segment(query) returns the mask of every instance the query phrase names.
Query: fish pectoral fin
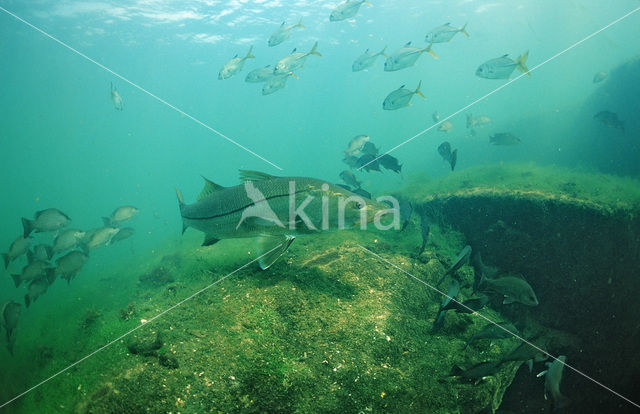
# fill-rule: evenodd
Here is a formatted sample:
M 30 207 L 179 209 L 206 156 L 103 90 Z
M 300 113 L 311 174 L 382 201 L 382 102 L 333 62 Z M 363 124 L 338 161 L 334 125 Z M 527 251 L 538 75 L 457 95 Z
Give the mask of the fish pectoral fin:
M 508 304 L 514 303 L 516 301 L 512 298 L 507 296 L 505 296 L 503 302 L 503 304 L 507 305 Z
M 544 376 L 546 373 L 547 375 L 547 370 L 545 370 L 541 372 L 536 375 L 537 378 Z
M 276 177 L 269 174 L 251 170 L 240 170 L 240 178 L 242 182 L 248 182 L 268 180 L 272 179 Z
M 213 236 L 205 234 L 205 238 L 203 242 L 202 246 L 209 246 L 213 245 L 219 241 L 221 240 Z
M 295 240 L 295 236 L 289 235 L 284 235 L 277 245 L 267 250 L 263 247 L 268 241 L 273 242 L 274 237 L 269 237 L 261 238 L 260 243 L 259 252 L 261 256 L 258 262 L 262 270 L 268 269 L 280 256 L 286 252 L 291 244 Z M 266 254 L 262 252 L 266 250 Z

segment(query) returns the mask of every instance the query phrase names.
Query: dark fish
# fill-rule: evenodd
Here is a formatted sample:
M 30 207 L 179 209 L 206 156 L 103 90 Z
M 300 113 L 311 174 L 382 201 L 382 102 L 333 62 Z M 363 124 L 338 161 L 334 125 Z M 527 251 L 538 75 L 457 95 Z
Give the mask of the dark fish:
M 36 212 L 34 220 L 30 220 L 22 217 L 22 221 L 24 230 L 24 238 L 28 237 L 30 233 L 34 231 L 39 232 L 45 232 L 58 230 L 68 225 L 71 220 L 66 214 L 59 210 L 54 208 L 43 210 Z
M 378 160 L 381 166 L 385 168 L 386 169 L 391 170 L 397 173 L 401 172 L 402 165 L 400 165 L 398 159 L 388 154 L 383 154 Z
M 356 188 L 358 189 L 354 189 L 352 192 L 359 195 L 363 197 L 371 200 L 372 198 L 371 193 L 370 193 L 365 190 L 361 188 Z
M 483 339 L 507 339 L 519 334 L 519 332 L 513 324 L 509 322 L 502 322 L 504 323 L 495 324 L 491 323 L 487 325 L 469 339 L 465 347 L 475 341 Z
M 51 282 L 45 277 L 40 277 L 35 279 L 29 284 L 27 293 L 25 296 L 25 304 L 27 308 L 41 296 L 46 293 L 49 286 Z
M 479 295 L 478 297 L 472 298 L 466 300 L 461 303 L 453 301 L 447 306 L 446 310 L 455 310 L 456 313 L 462 313 L 471 314 L 478 311 L 484 307 L 489 301 L 489 297 L 486 295 Z
M 514 302 L 518 302 L 528 306 L 537 306 L 539 303 L 535 294 L 535 293 L 529 284 L 523 278 L 515 276 L 507 276 L 495 279 L 487 279 L 485 278 L 481 280 L 480 287 L 486 291 L 494 292 L 504 296 L 503 304 L 510 304 Z
M 452 151 L 450 161 L 451 171 L 454 171 L 457 161 L 457 157 L 458 149 L 456 149 Z
M 620 120 L 617 114 L 609 111 L 599 111 L 593 118 L 603 123 L 606 127 L 617 129 L 623 132 L 625 131 L 624 122 Z
M 377 156 L 379 151 L 378 149 L 372 142 L 368 141 L 369 142 L 365 142 L 361 150 L 363 153 L 368 154 L 375 156 Z
M 452 278 L 449 285 L 447 295 L 443 299 L 437 316 L 434 322 L 433 331 L 434 332 L 438 331 L 443 325 L 445 316 L 446 315 L 447 307 L 451 302 L 455 302 L 460 290 L 460 285 L 458 281 Z
M 27 255 L 30 263 L 31 262 L 38 260 L 42 261 L 46 261 L 50 260 L 54 253 L 52 247 L 48 245 L 44 244 L 37 244 L 32 250 L 27 252 Z
M 358 181 L 356 177 L 351 171 L 345 170 L 339 174 L 339 175 L 342 180 L 347 184 L 356 188 L 360 188 L 362 183 Z
M 514 70 L 517 68 L 520 72 L 525 73 L 530 76 L 529 70 L 526 66 L 525 63 L 528 56 L 528 51 L 514 60 L 505 55 L 499 58 L 492 59 L 480 65 L 476 71 L 476 76 L 488 79 L 509 79 Z
M 121 241 L 130 237 L 135 233 L 135 229 L 131 227 L 127 227 L 125 228 L 121 228 L 119 232 L 114 235 L 111 240 L 112 244 L 114 242 Z
M 400 217 L 402 224 L 401 231 L 405 230 L 410 220 L 413 210 L 412 203 L 404 199 L 399 199 L 399 210 Z
M 2 308 L 2 313 L 0 323 L 5 329 L 7 340 L 7 347 L 12 356 L 13 354 L 13 350 L 16 339 L 17 327 L 20 315 L 22 305 L 13 301 L 9 301 L 4 304 Z
M 366 172 L 373 171 L 380 171 L 380 159 L 376 159 L 376 157 L 372 155 L 368 154 L 363 154 L 358 160 L 358 168 L 363 168 Z
M 349 167 L 353 168 L 357 168 L 360 166 L 359 159 L 357 156 L 349 155 L 347 155 L 343 160 Z
M 493 279 L 496 275 L 498 271 L 497 267 L 487 266 L 483 263 L 482 258 L 480 252 L 474 251 L 471 256 L 471 264 L 474 269 L 474 279 L 473 292 L 477 291 L 480 283 L 483 277 L 489 279 Z
M 24 237 L 20 236 L 11 244 L 8 253 L 3 253 L 2 256 L 4 260 L 5 270 L 11 262 L 16 258 L 26 253 L 30 247 L 31 241 L 28 237 Z
M 78 251 L 73 251 L 56 260 L 55 274 L 60 274 L 62 279 L 66 279 L 68 284 L 79 272 L 82 268 L 84 264 L 88 259 L 88 255 L 82 252 Z
M 35 260 L 24 267 L 21 274 L 12 274 L 11 276 L 17 288 L 24 281 L 30 281 L 39 278 L 44 277 L 50 279 L 54 277 L 53 270 L 47 262 L 40 260 Z
M 466 370 L 461 369 L 459 366 L 456 366 L 452 369 L 451 376 L 456 376 L 463 380 L 470 381 L 476 381 L 483 378 L 488 376 L 492 376 L 499 372 L 500 362 L 498 361 L 491 361 L 487 362 L 483 362 L 476 364 L 470 368 Z
M 547 355 L 536 348 L 542 349 L 539 345 L 534 343 L 535 347 L 529 344 L 531 342 L 523 342 L 508 353 L 500 360 L 500 365 L 506 362 L 517 361 L 522 361 L 526 362 L 528 366 L 530 371 L 532 371 L 533 362 L 541 362 L 547 359 Z
M 523 142 L 517 137 L 510 133 L 497 133 L 489 137 L 489 141 L 491 144 L 505 146 L 511 146 L 519 144 Z
M 422 243 L 419 250 L 418 255 L 418 256 L 422 254 L 425 250 L 429 235 L 430 231 L 430 228 L 427 216 L 423 211 L 420 215 L 421 223 L 420 222 L 421 227 L 421 231 Z
M 461 251 L 457 257 L 454 263 L 449 267 L 445 273 L 441 278 L 436 285 L 440 285 L 448 275 L 453 274 L 462 266 L 468 263 L 470 255 L 472 250 L 470 246 L 466 245 Z

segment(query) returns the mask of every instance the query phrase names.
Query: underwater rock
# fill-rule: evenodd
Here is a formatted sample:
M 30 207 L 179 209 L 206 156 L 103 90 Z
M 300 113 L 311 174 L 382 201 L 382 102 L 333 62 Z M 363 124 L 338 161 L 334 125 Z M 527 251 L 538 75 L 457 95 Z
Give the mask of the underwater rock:
M 179 368 L 179 364 L 176 358 L 170 355 L 164 354 L 160 354 L 158 358 L 159 358 L 159 364 L 170 369 L 175 369 Z
M 175 281 L 171 271 L 164 265 L 160 265 L 155 267 L 151 272 L 140 275 L 139 279 L 141 283 L 146 284 L 153 286 L 162 286 L 171 283 Z

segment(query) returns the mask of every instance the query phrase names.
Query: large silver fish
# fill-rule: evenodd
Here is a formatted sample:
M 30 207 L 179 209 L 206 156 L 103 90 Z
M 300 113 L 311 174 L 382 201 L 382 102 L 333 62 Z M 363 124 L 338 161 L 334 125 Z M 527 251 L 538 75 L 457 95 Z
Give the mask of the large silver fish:
M 106 226 L 115 226 L 125 221 L 129 220 L 139 213 L 139 209 L 133 206 L 127 205 L 116 208 L 109 217 L 103 217 L 103 221 Z
M 262 95 L 268 95 L 274 93 L 279 90 L 283 89 L 286 85 L 286 82 L 290 76 L 297 77 L 293 72 L 290 72 L 285 74 L 275 74 L 270 77 L 265 83 L 262 89 Z
M 58 235 L 55 240 L 53 246 L 52 251 L 53 255 L 59 253 L 75 248 L 86 234 L 85 232 L 80 230 L 74 229 L 67 229 Z
M 425 48 L 420 48 L 412 47 L 409 41 L 405 46 L 390 55 L 385 62 L 384 67 L 384 71 L 397 71 L 408 67 L 413 66 L 422 53 L 426 52 L 430 54 L 435 58 L 438 56 L 431 50 L 431 43 Z
M 466 31 L 466 24 L 460 28 L 456 28 L 451 26 L 449 22 L 445 24 L 434 29 L 426 35 L 425 40 L 428 43 L 441 43 L 448 42 L 458 33 L 463 33 L 467 38 L 469 35 Z
M 545 375 L 545 386 L 544 384 L 545 391 L 544 395 L 545 399 L 552 398 L 553 402 L 554 410 L 558 410 L 569 405 L 570 400 L 560 392 L 560 384 L 562 377 L 563 370 L 566 360 L 566 356 L 562 355 L 551 363 L 547 362 L 547 369 L 536 376 L 540 377 L 540 376 Z
M 525 63 L 528 56 L 528 51 L 514 60 L 510 58 L 506 54 L 501 57 L 489 60 L 478 67 L 476 71 L 476 76 L 488 79 L 509 79 L 514 70 L 517 69 L 521 72 L 530 76 L 530 72 Z
M 338 21 L 345 20 L 354 16 L 359 12 L 360 6 L 364 3 L 371 5 L 370 1 L 364 0 L 346 0 L 345 2 L 339 5 L 331 12 L 330 17 L 330 21 Z
M 426 99 L 420 90 L 421 83 L 420 81 L 415 91 L 411 91 L 404 88 L 405 84 L 396 90 L 392 91 L 385 99 L 383 103 L 383 110 L 396 110 L 410 105 L 410 102 L 414 94 L 416 94 L 424 99 Z
M 297 52 L 296 49 L 293 49 L 292 53 L 278 61 L 274 70 L 274 74 L 278 75 L 278 74 L 282 75 L 287 74 L 296 70 L 302 67 L 306 60 L 307 56 L 312 55 L 320 57 L 322 56 L 317 50 L 317 42 L 315 42 L 312 48 L 309 52 Z
M 271 47 L 275 46 L 290 38 L 290 37 L 294 28 L 300 28 L 304 29 L 306 27 L 301 24 L 302 18 L 300 18 L 299 22 L 294 25 L 285 25 L 284 21 L 279 28 L 271 35 L 268 41 L 268 45 Z
M 386 45 L 380 52 L 376 53 L 370 52 L 369 48 L 353 62 L 352 67 L 353 72 L 361 71 L 370 67 L 373 66 L 379 55 L 380 56 L 389 57 L 385 53 L 386 49 Z
M 314 178 L 300 177 L 276 177 L 261 172 L 241 170 L 240 176 L 244 184 L 228 187 L 224 187 L 205 179 L 205 185 L 196 202 L 192 204 L 185 204 L 182 194 L 177 190 L 178 199 L 183 223 L 183 233 L 189 226 L 205 233 L 204 246 L 215 245 L 220 239 L 263 237 L 263 244 L 271 240 L 272 248 L 280 243 L 279 247 L 263 257 L 260 261 L 260 266 L 264 269 L 268 268 L 278 257 L 284 253 L 297 235 L 352 227 L 359 223 L 365 224 L 374 220 L 377 216 L 392 212 L 386 204 L 367 200 L 345 189 Z M 339 212 L 343 208 L 342 219 Z
M 88 259 L 88 257 L 85 253 L 75 250 L 56 260 L 55 274 L 59 274 L 62 278 L 67 280 L 68 283 L 79 273 L 82 268 L 84 264 Z
M 274 70 L 271 65 L 267 65 L 267 66 L 260 68 L 255 69 L 248 73 L 245 78 L 245 82 L 252 83 L 258 83 L 265 82 L 269 79 L 274 76 L 273 74 Z
M 222 68 L 219 73 L 218 79 L 221 80 L 227 79 L 241 71 L 243 67 L 246 60 L 250 58 L 256 58 L 251 54 L 253 46 L 251 46 L 246 56 L 242 57 L 238 57 L 237 55 L 228 62 Z

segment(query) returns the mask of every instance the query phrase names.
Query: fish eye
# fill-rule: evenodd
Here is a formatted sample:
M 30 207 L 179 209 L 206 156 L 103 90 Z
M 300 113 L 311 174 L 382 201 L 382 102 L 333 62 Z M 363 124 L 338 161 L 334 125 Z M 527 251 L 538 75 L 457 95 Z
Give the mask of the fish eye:
M 357 208 L 361 210 L 362 209 L 366 207 L 366 204 L 363 202 L 357 202 L 356 204 Z

